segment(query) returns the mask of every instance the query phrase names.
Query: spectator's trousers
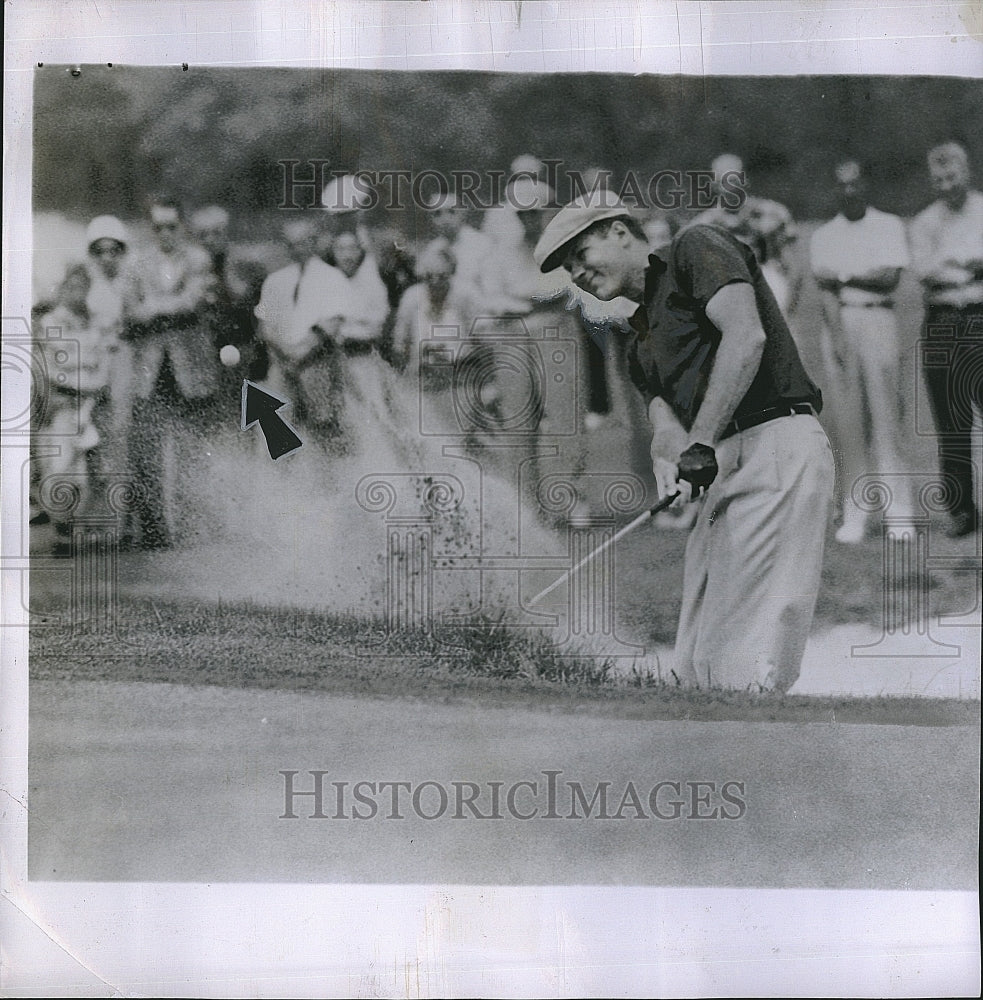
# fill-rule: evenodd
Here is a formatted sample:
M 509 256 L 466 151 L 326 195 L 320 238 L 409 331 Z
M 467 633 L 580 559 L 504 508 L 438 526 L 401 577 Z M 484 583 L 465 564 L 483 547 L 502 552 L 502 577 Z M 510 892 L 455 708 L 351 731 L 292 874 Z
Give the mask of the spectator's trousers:
M 930 304 L 926 310 L 921 362 L 939 441 L 940 471 L 946 480 L 946 505 L 951 514 L 974 513 L 978 506 L 974 496 L 971 434 L 974 412 L 983 409 L 983 303 L 960 308 Z
M 867 518 L 852 499 L 854 486 L 863 475 L 883 475 L 888 477 L 895 499 L 891 513 L 895 516 L 910 515 L 912 508 L 907 484 L 893 477 L 903 471 L 900 396 L 900 353 L 896 318 L 891 307 L 840 305 L 840 316 L 844 342 L 834 349 L 832 332 L 824 328 L 821 346 L 828 381 L 825 392 L 833 439 L 839 461 L 839 490 L 844 522 Z

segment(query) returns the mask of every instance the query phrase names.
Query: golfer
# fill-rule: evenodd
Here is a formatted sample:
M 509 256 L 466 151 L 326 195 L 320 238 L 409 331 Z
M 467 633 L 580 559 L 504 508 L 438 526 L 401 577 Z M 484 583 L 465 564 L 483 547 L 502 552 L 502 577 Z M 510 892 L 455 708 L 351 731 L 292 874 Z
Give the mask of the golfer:
M 707 687 L 786 691 L 797 679 L 819 588 L 822 554 L 833 494 L 833 455 L 817 416 L 822 394 L 804 370 L 781 311 L 750 248 L 717 227 L 698 225 L 682 231 L 663 252 L 651 253 L 645 235 L 623 205 L 603 206 L 584 198 L 564 207 L 547 226 L 534 252 L 542 272 L 564 266 L 578 286 L 604 302 L 623 295 L 639 304 L 627 345 L 630 377 L 647 402 L 653 429 L 654 472 L 661 495 L 680 491 L 679 503 L 694 501 L 701 505 L 686 548 L 681 616 L 676 641 L 676 673 L 682 683 Z

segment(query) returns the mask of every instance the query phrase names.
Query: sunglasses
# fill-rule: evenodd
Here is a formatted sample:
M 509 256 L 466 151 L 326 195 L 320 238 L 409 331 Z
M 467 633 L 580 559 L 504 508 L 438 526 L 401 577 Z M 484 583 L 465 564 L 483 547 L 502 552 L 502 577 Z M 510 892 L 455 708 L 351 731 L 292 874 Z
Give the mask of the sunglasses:
M 157 232 L 164 231 L 172 231 L 178 229 L 178 223 L 174 222 L 159 222 L 157 223 L 153 223 L 152 229 Z
M 109 245 L 111 246 L 93 247 L 89 251 L 92 256 L 122 256 L 125 252 L 125 248 L 119 245 Z

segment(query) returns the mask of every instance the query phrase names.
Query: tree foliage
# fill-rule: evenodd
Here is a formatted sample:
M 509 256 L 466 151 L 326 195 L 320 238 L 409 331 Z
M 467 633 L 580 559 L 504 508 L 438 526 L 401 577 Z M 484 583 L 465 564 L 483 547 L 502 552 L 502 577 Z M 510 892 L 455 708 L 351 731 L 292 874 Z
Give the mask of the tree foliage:
M 977 80 L 875 77 L 712 78 L 638 75 L 343 71 L 312 69 L 236 69 L 161 67 L 84 67 L 77 77 L 61 66 L 38 69 L 35 88 L 35 209 L 89 215 L 98 212 L 139 213 L 148 194 L 164 187 L 189 203 L 218 202 L 247 214 L 274 210 L 282 191 L 281 159 L 329 159 L 331 169 L 504 170 L 519 152 L 562 160 L 565 168 L 605 167 L 616 173 L 706 167 L 714 154 L 727 150 L 742 154 L 756 192 L 787 202 L 797 217 L 822 217 L 831 211 L 829 171 L 837 155 L 857 155 L 870 163 L 876 204 L 907 215 L 929 200 L 923 154 L 932 143 L 952 137 L 964 141 L 977 164 L 983 163 L 983 88 Z

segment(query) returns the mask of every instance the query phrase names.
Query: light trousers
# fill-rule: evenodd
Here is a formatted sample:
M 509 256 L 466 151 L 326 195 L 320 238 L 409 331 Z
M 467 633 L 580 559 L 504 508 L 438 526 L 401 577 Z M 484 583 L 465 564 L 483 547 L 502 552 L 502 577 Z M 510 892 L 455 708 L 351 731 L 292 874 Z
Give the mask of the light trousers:
M 798 677 L 819 590 L 825 534 L 830 516 L 834 482 L 834 464 L 830 445 L 819 422 L 810 414 L 781 417 L 727 438 L 716 447 L 719 474 L 703 498 L 686 547 L 682 606 L 676 642 L 676 671 L 682 683 L 707 687 L 787 691 Z
M 896 318 L 891 308 L 878 307 L 840 306 L 840 318 L 843 334 L 838 357 L 830 330 L 823 328 L 822 349 L 827 376 L 825 391 L 840 468 L 840 501 L 845 522 L 866 518 L 851 498 L 851 492 L 859 477 L 869 474 L 891 476 L 903 471 L 901 441 L 900 356 Z M 895 495 L 891 511 L 894 516 L 911 515 L 910 487 L 899 480 L 891 484 Z

